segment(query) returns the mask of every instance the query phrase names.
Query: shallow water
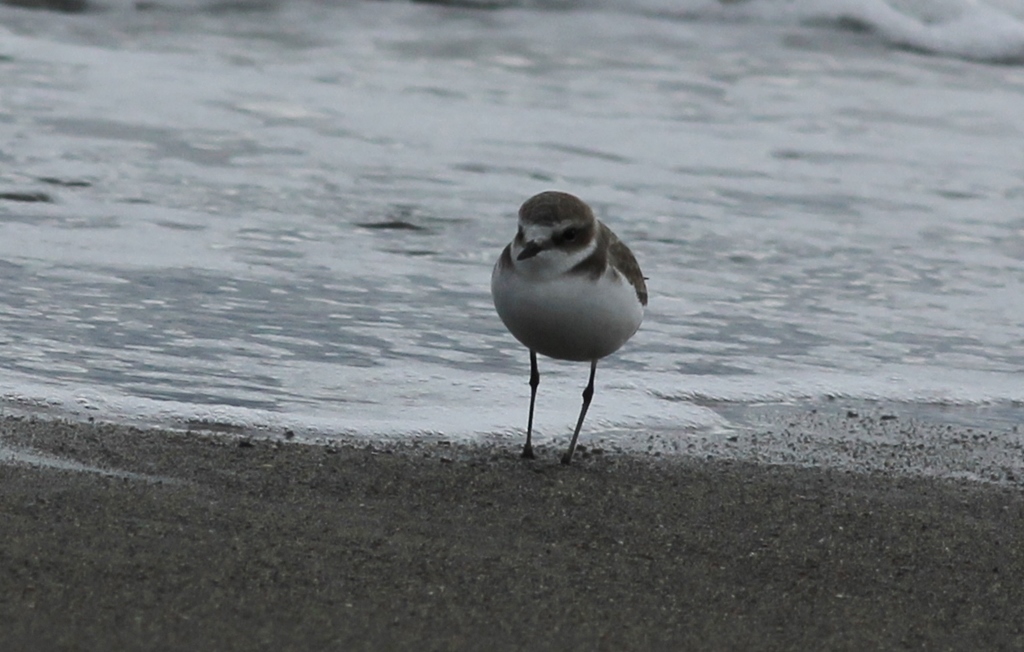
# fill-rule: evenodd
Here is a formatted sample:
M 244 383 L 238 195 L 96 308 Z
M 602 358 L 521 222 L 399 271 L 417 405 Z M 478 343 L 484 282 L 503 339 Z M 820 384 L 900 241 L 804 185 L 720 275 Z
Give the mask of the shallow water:
M 645 324 L 625 349 L 601 363 L 587 435 L 627 447 L 637 427 L 669 439 L 738 428 L 736 406 L 828 398 L 989 407 L 1009 424 L 1024 396 L 1024 155 L 1024 70 L 1016 62 L 1019 4 L 929 3 L 873 3 L 749 2 L 643 5 L 627 12 L 583 4 L 570 9 L 528 5 L 490 10 L 401 3 L 269 4 L 243 10 L 222 5 L 105 5 L 75 16 L 0 6 L 0 327 L 0 393 L 7 410 L 47 410 L 169 425 L 221 423 L 317 437 L 427 433 L 458 439 L 519 438 L 526 417 L 528 357 L 497 321 L 488 295 L 491 265 L 514 231 L 515 210 L 531 194 L 553 187 L 579 194 L 633 248 L 648 278 L 651 300 Z M 577 410 L 587 366 L 543 361 L 538 417 L 541 440 L 565 440 Z M 994 14 L 1000 18 L 972 51 L 971 40 Z

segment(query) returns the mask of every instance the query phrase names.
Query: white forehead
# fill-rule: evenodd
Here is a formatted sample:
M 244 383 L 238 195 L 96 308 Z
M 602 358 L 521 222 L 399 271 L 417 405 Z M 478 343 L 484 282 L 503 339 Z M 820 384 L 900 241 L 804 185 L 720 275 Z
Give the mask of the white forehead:
M 523 233 L 524 241 L 543 240 L 548 239 L 554 234 L 562 231 L 571 226 L 580 226 L 580 222 L 572 220 L 563 220 L 553 223 L 538 224 L 527 222 L 520 220 L 519 225 Z

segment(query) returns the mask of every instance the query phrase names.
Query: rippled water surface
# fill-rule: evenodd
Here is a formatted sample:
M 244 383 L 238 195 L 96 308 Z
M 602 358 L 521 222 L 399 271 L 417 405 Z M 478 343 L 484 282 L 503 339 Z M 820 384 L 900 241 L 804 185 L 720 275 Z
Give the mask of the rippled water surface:
M 1010 12 L 994 34 L 1010 43 L 996 63 L 952 49 L 937 52 L 867 1 L 855 29 L 827 12 L 814 21 L 775 15 L 753 0 L 742 7 L 677 11 L 651 5 L 627 13 L 596 6 L 481 9 L 378 2 L 337 4 L 115 6 L 72 16 L 0 6 L 0 393 L 9 409 L 27 405 L 161 423 L 210 420 L 321 435 L 431 433 L 476 439 L 522 432 L 527 398 L 527 355 L 504 330 L 490 306 L 490 266 L 513 233 L 517 205 L 535 192 L 556 187 L 579 195 L 634 249 L 648 277 L 652 302 L 638 336 L 600 367 L 590 430 L 613 442 L 639 427 L 671 437 L 728 427 L 735 405 L 837 396 L 925 403 L 1014 406 L 1024 398 L 1024 70 L 1013 58 Z M 575 416 L 587 366 L 544 361 L 538 419 L 542 437 L 564 437 Z M 915 23 L 936 32 L 936 17 Z

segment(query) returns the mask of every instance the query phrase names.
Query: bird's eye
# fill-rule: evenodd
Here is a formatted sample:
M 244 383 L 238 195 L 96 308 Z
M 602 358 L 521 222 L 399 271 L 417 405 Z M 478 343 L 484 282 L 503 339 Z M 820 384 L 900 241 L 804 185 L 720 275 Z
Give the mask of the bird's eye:
M 574 227 L 571 227 L 564 230 L 561 235 L 561 239 L 566 242 L 572 242 L 577 238 L 578 234 L 578 229 Z

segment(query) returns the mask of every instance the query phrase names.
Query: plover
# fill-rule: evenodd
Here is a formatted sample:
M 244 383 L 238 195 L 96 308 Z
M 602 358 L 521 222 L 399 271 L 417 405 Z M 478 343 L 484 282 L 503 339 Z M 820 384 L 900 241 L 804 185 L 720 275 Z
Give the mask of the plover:
M 564 192 L 548 191 L 532 196 L 519 209 L 517 234 L 498 259 L 492 274 L 491 289 L 496 311 L 511 334 L 530 350 L 531 375 L 530 380 L 531 394 L 526 440 L 521 457 L 533 458 L 532 427 L 539 376 L 537 354 L 563 360 L 591 362 L 589 381 L 583 392 L 583 403 L 569 447 L 561 459 L 563 465 L 571 462 L 581 428 L 594 393 L 594 380 L 598 361 L 619 349 L 639 329 L 647 302 L 647 291 L 644 277 L 632 252 L 609 228 L 595 218 L 591 208 L 579 198 Z

